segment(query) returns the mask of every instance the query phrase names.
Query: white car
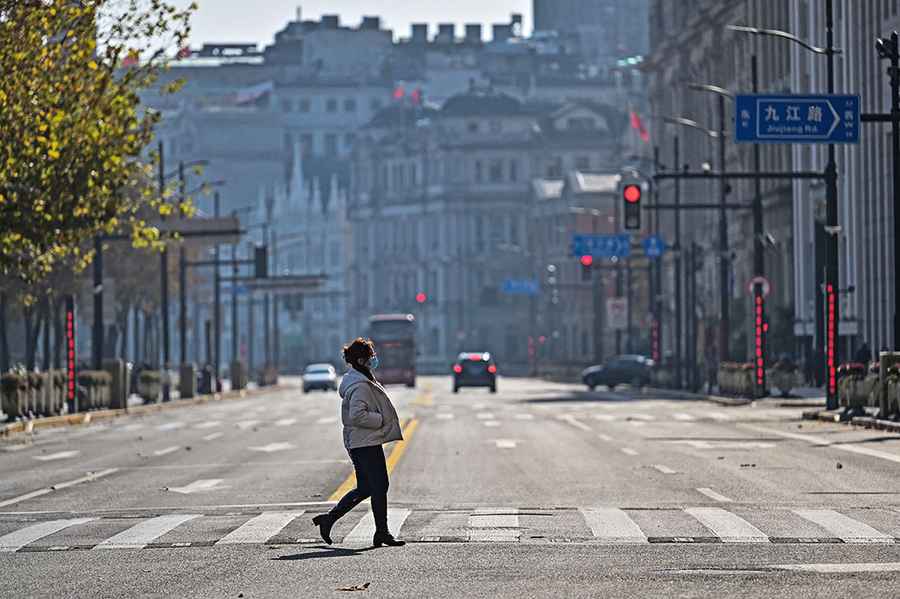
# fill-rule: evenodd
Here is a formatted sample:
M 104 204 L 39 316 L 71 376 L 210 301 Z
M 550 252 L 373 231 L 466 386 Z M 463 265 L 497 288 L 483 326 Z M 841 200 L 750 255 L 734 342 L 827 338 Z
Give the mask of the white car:
M 307 366 L 302 376 L 303 384 L 303 391 L 307 392 L 313 389 L 319 389 L 325 391 L 333 390 L 336 391 L 338 387 L 337 374 L 335 368 L 329 364 L 312 364 Z

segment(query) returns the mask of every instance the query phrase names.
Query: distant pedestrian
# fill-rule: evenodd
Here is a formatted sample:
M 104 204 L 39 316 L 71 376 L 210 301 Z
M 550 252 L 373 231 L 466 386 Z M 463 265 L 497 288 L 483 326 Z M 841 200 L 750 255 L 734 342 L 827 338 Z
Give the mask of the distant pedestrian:
M 389 531 L 387 517 L 387 495 L 389 484 L 387 468 L 382 445 L 389 442 L 403 440 L 398 416 L 384 388 L 375 378 L 373 372 L 378 366 L 378 360 L 373 343 L 369 339 L 358 338 L 343 348 L 343 358 L 350 368 L 343 377 L 339 390 L 343 428 L 343 440 L 354 467 L 357 484 L 356 488 L 350 491 L 327 513 L 316 516 L 313 520 L 325 542 L 331 544 L 330 532 L 335 522 L 367 498 L 371 498 L 371 506 L 375 523 L 374 546 L 403 546 L 405 542 L 394 538 Z
M 863 341 L 863 343 L 857 351 L 854 358 L 856 362 L 864 364 L 868 366 L 872 359 L 872 353 L 867 343 Z

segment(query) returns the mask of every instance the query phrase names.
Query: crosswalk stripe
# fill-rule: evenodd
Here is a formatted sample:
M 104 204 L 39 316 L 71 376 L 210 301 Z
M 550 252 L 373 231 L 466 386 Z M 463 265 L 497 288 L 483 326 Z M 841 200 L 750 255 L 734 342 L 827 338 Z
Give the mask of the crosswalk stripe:
M 171 422 L 160 425 L 156 427 L 157 430 L 164 432 L 169 431 L 176 430 L 185 426 L 185 423 L 175 421 L 177 422 Z
M 797 515 L 820 526 L 842 540 L 847 543 L 874 543 L 893 542 L 893 537 L 877 530 L 862 522 L 856 520 L 832 510 L 793 510 Z
M 344 544 L 371 543 L 375 530 L 375 524 L 373 514 L 370 509 L 362 518 L 359 522 L 344 539 Z M 405 521 L 410 514 L 412 510 L 399 508 L 388 508 L 388 528 L 391 533 L 398 536 Z
M 647 537 L 636 523 L 622 510 L 615 508 L 587 508 L 580 511 L 594 538 L 605 542 L 616 543 L 647 543 Z
M 181 514 L 179 515 L 169 515 L 156 517 L 139 523 L 109 538 L 95 546 L 94 549 L 140 549 L 184 523 L 201 516 L 197 514 Z
M 684 422 L 689 422 L 697 420 L 695 417 L 689 414 L 683 413 L 672 413 L 672 417 L 676 420 Z
M 688 508 L 684 511 L 692 516 L 709 529 L 724 542 L 733 543 L 769 542 L 768 536 L 745 520 L 732 513 L 720 508 L 701 508 Z
M 476 510 L 468 519 L 468 533 L 470 541 L 481 542 L 515 542 L 519 540 L 521 533 L 518 510 L 514 508 L 488 508 Z
M 454 414 L 450 413 L 441 413 L 437 414 L 437 419 L 446 420 L 450 420 L 455 418 Z
M 80 518 L 76 519 L 65 519 L 55 520 L 39 523 L 10 533 L 0 537 L 0 552 L 14 552 L 23 547 L 33 542 L 43 538 L 49 536 L 66 528 L 86 523 L 95 520 L 95 518 Z
M 277 534 L 294 519 L 302 515 L 305 511 L 274 512 L 265 512 L 253 518 L 218 541 L 215 545 L 228 544 L 245 544 L 264 543 Z
M 716 501 L 724 503 L 731 503 L 732 499 L 725 496 L 709 488 L 697 488 L 696 490 L 706 496 Z

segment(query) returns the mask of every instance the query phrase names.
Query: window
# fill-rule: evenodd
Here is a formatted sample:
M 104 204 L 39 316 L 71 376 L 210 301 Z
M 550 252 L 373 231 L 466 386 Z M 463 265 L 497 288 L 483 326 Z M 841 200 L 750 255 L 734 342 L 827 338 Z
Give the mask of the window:
M 311 100 L 308 98 L 301 98 L 298 102 L 298 111 L 303 113 L 307 113 L 311 111 Z
M 325 154 L 329 156 L 334 156 L 338 154 L 337 135 L 335 134 L 325 134 Z
M 348 98 L 344 100 L 344 112 L 356 112 L 357 108 L 357 101 L 353 98 Z
M 353 133 L 347 133 L 344 137 L 345 146 L 348 150 L 352 148 L 356 141 L 356 135 Z
M 338 108 L 338 101 L 333 98 L 329 98 L 326 103 L 326 108 L 327 112 L 332 113 L 337 112 Z
M 509 180 L 512 182 L 518 182 L 518 161 L 515 159 L 511 159 L 509 165 Z
M 290 99 L 286 98 L 285 98 L 281 100 L 281 105 L 283 112 L 292 112 L 293 110 L 293 103 Z
M 483 166 L 481 160 L 475 160 L 475 181 L 481 183 L 483 178 Z
M 580 171 L 586 171 L 590 169 L 590 157 L 586 156 L 578 156 L 576 159 L 576 169 Z
M 309 133 L 304 133 L 300 135 L 301 149 L 303 156 L 308 156 L 314 154 L 314 141 L 313 134 Z
M 469 133 L 477 133 L 479 130 L 479 123 L 476 121 L 472 121 L 467 124 L 467 129 Z
M 547 177 L 553 179 L 557 179 L 562 178 L 562 170 L 563 170 L 561 157 L 557 157 L 547 166 Z
M 496 159 L 491 161 L 489 169 L 489 175 L 491 183 L 498 183 L 502 182 L 503 172 L 503 165 L 502 160 Z

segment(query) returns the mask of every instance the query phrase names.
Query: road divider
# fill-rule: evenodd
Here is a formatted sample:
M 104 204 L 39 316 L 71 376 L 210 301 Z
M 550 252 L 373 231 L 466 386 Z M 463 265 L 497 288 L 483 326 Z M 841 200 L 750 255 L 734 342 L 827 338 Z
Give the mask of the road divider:
M 37 497 L 87 482 L 91 482 L 112 474 L 119 471 L 119 468 L 111 468 L 95 473 L 90 473 L 83 477 L 76 479 L 56 484 L 9 499 L 0 502 L 0 507 L 4 507 L 15 504 Z

